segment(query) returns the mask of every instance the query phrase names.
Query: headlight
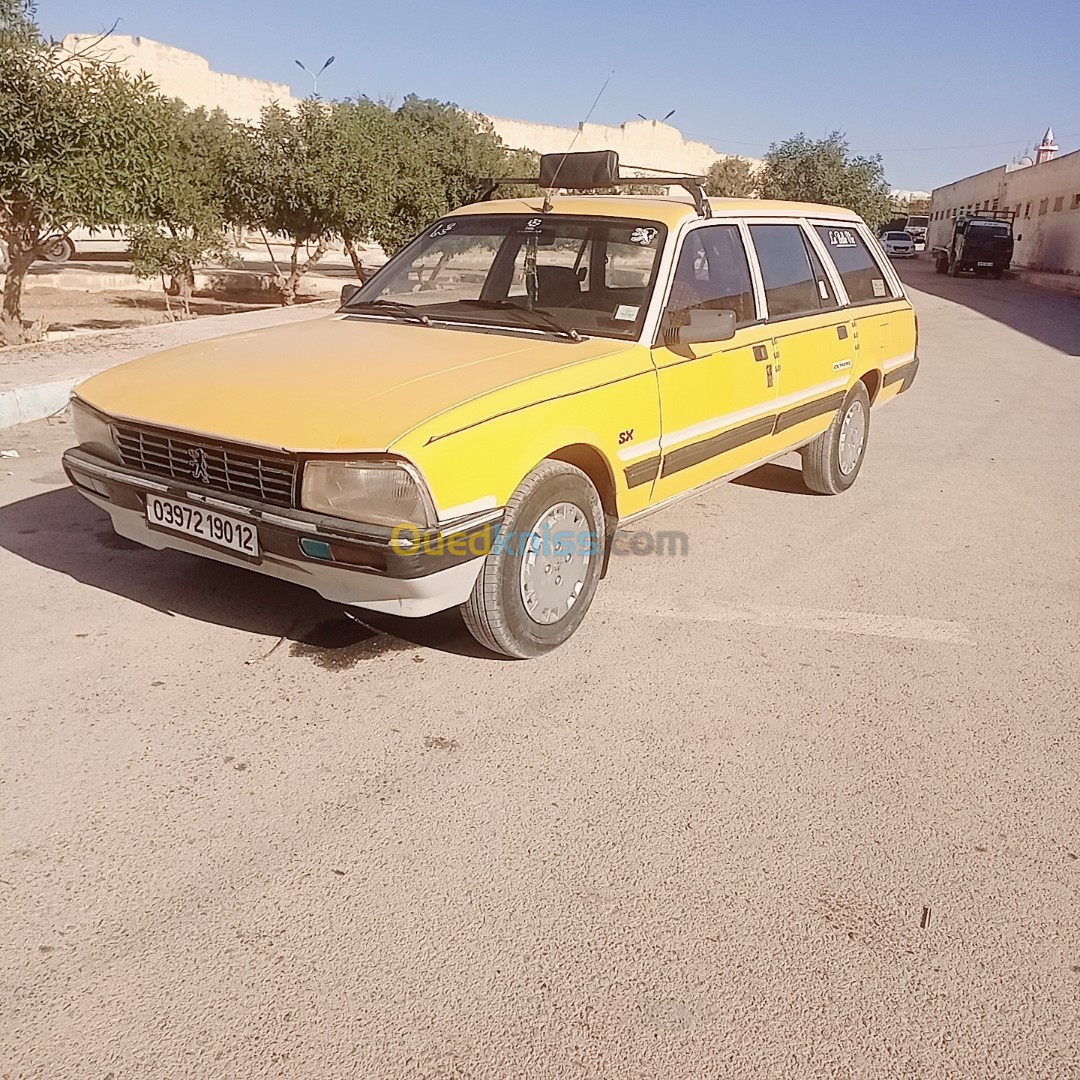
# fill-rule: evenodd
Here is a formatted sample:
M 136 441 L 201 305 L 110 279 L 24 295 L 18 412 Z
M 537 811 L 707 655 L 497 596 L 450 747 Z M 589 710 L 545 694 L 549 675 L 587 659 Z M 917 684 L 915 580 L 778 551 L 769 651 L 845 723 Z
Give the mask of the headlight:
M 108 419 L 74 396 L 71 403 L 73 425 L 78 445 L 89 452 L 114 463 L 120 464 L 119 456 L 115 447 Z
M 392 527 L 404 523 L 425 527 L 431 524 L 423 491 L 413 475 L 405 468 L 396 464 L 356 461 L 310 461 L 304 468 L 301 498 L 302 506 L 309 511 L 321 512 L 355 521 Z

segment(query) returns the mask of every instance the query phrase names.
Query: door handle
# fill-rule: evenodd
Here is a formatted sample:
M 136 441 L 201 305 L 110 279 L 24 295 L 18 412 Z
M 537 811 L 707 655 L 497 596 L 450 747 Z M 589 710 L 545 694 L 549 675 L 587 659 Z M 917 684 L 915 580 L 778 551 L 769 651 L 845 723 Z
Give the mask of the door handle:
M 846 325 L 841 324 L 836 326 L 837 335 L 840 340 L 845 340 L 848 336 L 848 329 Z
M 754 361 L 762 362 L 768 359 L 768 349 L 766 345 L 760 344 L 753 346 Z

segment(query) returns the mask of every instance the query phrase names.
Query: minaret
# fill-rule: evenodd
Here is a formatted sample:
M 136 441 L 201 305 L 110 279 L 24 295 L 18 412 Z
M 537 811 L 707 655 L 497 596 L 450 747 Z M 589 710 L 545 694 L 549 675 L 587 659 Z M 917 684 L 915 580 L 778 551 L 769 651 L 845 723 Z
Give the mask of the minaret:
M 1054 158 L 1057 153 L 1059 148 L 1054 139 L 1052 127 L 1048 127 L 1041 144 L 1037 149 L 1036 154 L 1035 164 L 1041 164 Z

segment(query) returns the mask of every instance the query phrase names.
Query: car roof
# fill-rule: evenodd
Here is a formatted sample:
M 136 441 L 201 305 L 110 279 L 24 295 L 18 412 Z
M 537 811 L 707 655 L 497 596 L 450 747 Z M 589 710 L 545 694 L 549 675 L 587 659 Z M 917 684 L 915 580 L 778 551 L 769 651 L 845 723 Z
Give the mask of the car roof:
M 557 214 L 624 218 L 659 221 L 671 228 L 698 216 L 689 196 L 627 196 L 617 195 L 583 196 L 553 196 L 550 212 Z M 852 210 L 821 204 L 753 199 L 725 198 L 710 198 L 709 203 L 714 217 L 823 217 L 853 222 L 862 220 Z M 543 197 L 518 199 L 502 199 L 469 204 L 452 211 L 449 216 L 481 214 L 513 214 L 542 212 Z

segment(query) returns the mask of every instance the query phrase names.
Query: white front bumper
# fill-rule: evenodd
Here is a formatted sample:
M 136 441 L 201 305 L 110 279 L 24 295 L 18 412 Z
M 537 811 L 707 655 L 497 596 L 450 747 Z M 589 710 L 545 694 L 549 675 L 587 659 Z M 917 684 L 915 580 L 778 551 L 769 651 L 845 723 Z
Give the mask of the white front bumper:
M 483 562 L 479 557 L 422 577 L 404 579 L 313 561 L 294 560 L 275 555 L 265 555 L 258 564 L 233 556 L 227 551 L 188 540 L 181 536 L 149 529 L 143 513 L 112 504 L 109 500 L 81 487 L 80 493 L 108 513 L 118 534 L 150 548 L 174 550 L 254 571 L 312 589 L 328 600 L 375 611 L 407 617 L 421 617 L 462 604 L 468 599 Z

